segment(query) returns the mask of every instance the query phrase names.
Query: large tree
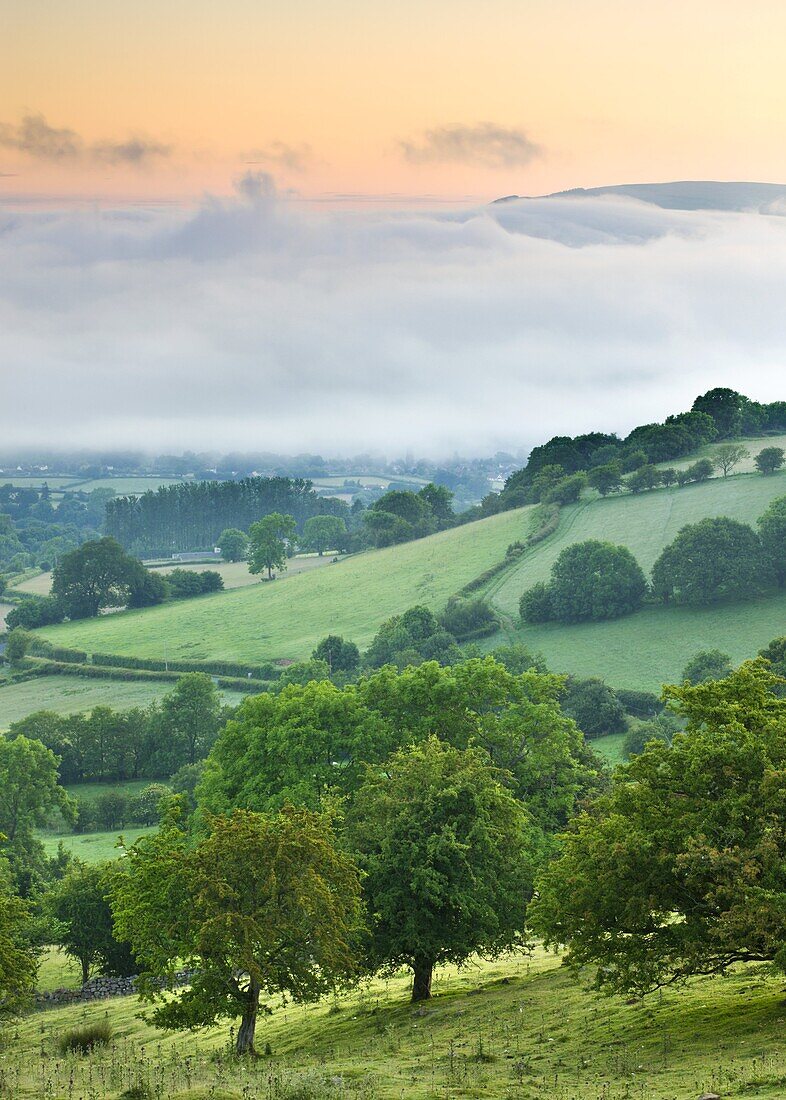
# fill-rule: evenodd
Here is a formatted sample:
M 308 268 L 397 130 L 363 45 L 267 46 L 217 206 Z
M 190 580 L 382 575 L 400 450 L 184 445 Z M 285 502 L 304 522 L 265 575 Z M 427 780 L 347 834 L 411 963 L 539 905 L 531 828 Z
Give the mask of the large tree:
M 597 540 L 588 540 L 565 548 L 552 566 L 550 582 L 546 587 L 538 586 L 523 595 L 519 605 L 522 617 L 539 622 L 544 618 L 567 622 L 610 619 L 633 612 L 641 606 L 647 591 L 646 579 L 636 559 L 628 548 Z
M 68 617 L 75 619 L 97 616 L 102 608 L 124 606 L 128 601 L 131 589 L 139 577 L 139 562 L 124 551 L 121 545 L 112 538 L 107 537 L 86 543 L 63 556 L 53 571 L 52 586 L 52 595 L 59 601 Z
M 430 997 L 434 967 L 446 963 L 463 963 L 476 952 L 492 957 L 523 945 L 527 903 L 531 895 L 533 872 L 540 852 L 539 833 L 523 806 L 503 787 L 484 753 L 474 749 L 459 750 L 431 738 L 415 747 L 395 753 L 382 770 L 369 770 L 368 778 L 354 798 L 348 825 L 348 842 L 365 872 L 364 891 L 372 921 L 369 956 L 373 968 L 396 969 L 404 964 L 413 970 L 413 1002 Z
M 771 580 L 772 574 L 756 533 L 747 525 L 726 517 L 705 519 L 682 528 L 673 542 L 664 549 L 653 567 L 652 586 L 654 595 L 664 601 L 688 605 L 702 605 L 725 599 L 743 599 L 760 594 Z
M 757 468 L 763 475 L 771 475 L 781 468 L 786 460 L 786 454 L 782 448 L 771 446 L 762 449 L 756 456 L 754 461 Z
M 28 890 L 35 871 L 42 863 L 44 850 L 35 830 L 44 825 L 50 812 L 58 809 L 68 821 L 73 821 L 74 809 L 65 791 L 58 783 L 58 762 L 54 754 L 40 742 L 20 735 L 12 739 L 0 738 L 0 853 L 7 856 L 18 885 L 24 891 Z
M 786 908 L 786 829 L 784 825 L 784 777 L 786 773 L 786 702 L 772 692 L 781 683 L 761 660 L 744 664 L 724 680 L 666 688 L 666 694 L 687 722 L 685 733 L 674 736 L 672 745 L 651 742 L 631 763 L 615 772 L 613 789 L 580 818 L 566 838 L 561 856 L 543 873 L 530 914 L 534 929 L 551 945 L 568 945 L 568 961 L 577 967 L 594 966 L 596 986 L 615 991 L 645 992 L 695 974 L 719 973 L 737 961 L 771 961 L 786 970 L 784 915 Z
M 37 974 L 38 961 L 29 905 L 14 893 L 8 868 L 4 860 L 0 856 L 0 1020 L 21 1011 L 31 999 Z
M 783 587 L 786 582 L 786 495 L 772 500 L 764 513 L 760 516 L 757 522 L 759 533 L 766 557 L 776 576 L 779 586 Z
M 747 400 L 742 394 L 729 388 L 719 387 L 711 390 L 695 399 L 692 408 L 693 412 L 703 412 L 712 418 L 720 438 L 728 438 L 738 434 L 742 424 L 742 410 Z
M 153 1017 L 160 1026 L 186 1029 L 213 1025 L 222 1018 L 241 1018 L 235 1046 L 238 1054 L 253 1054 L 260 997 L 282 994 L 297 1002 L 314 1001 L 355 974 L 355 941 L 361 926 L 360 876 L 350 858 L 337 849 L 329 821 L 323 816 L 289 807 L 275 817 L 240 811 L 210 820 L 210 833 L 193 844 L 175 825 L 166 825 L 159 834 L 141 840 L 127 851 L 123 875 L 115 882 L 112 905 L 118 935 L 127 940 L 146 968 L 138 984 L 143 997 L 157 1004 Z M 185 967 L 191 972 L 190 985 L 173 995 L 166 987 L 174 983 L 177 970 Z
M 286 569 L 288 546 L 296 535 L 296 523 L 292 516 L 277 512 L 273 512 L 252 524 L 249 530 L 249 572 L 256 574 L 267 570 L 269 579 L 273 578 L 273 569 Z
M 127 944 L 121 943 L 115 938 L 108 896 L 113 878 L 118 873 L 116 867 L 110 863 L 87 864 L 77 861 L 68 870 L 61 880 L 53 886 L 47 898 L 49 911 L 54 920 L 54 941 L 64 950 L 65 954 L 80 964 L 82 984 L 87 982 L 92 972 L 123 976 L 137 972 L 137 964 Z
M 169 772 L 173 772 L 184 764 L 193 764 L 207 755 L 219 729 L 221 704 L 219 692 L 208 674 L 193 671 L 184 675 L 179 679 L 174 689 L 162 699 L 159 718 L 162 741 L 158 754 L 170 760 Z
M 720 472 L 725 479 L 729 474 L 743 459 L 750 457 L 750 452 L 743 445 L 729 442 L 719 445 L 716 449 L 713 456 L 713 462 L 716 469 Z
M 227 528 L 219 536 L 217 543 L 224 561 L 231 562 L 238 562 L 244 560 L 248 552 L 249 540 L 247 535 L 242 531 L 236 528 Z
M 312 550 L 316 550 L 321 558 L 327 549 L 337 549 L 339 541 L 346 532 L 346 523 L 339 517 L 327 515 L 310 517 L 304 525 L 303 534 L 303 541 L 306 548 Z

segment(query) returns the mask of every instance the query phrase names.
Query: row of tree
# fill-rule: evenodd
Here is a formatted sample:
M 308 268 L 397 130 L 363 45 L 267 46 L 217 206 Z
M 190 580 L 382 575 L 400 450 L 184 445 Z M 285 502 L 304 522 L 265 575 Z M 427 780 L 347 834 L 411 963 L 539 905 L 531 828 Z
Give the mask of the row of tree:
M 629 548 L 591 539 L 565 548 L 552 565 L 549 581 L 536 584 L 521 595 L 520 616 L 527 622 L 559 621 L 564 622 L 596 621 L 615 618 L 637 611 L 649 595 L 656 601 L 696 607 L 724 600 L 750 599 L 786 582 L 786 496 L 773 500 L 757 522 L 758 531 L 729 517 L 708 518 L 682 528 L 673 541 L 662 552 L 653 566 L 651 585 Z

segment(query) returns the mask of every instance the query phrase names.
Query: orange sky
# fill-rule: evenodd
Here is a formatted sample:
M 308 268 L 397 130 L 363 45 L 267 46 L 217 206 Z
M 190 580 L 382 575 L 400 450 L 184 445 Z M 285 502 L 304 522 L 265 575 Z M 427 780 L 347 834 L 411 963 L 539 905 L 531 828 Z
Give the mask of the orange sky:
M 657 4 L 628 0 L 403 0 L 393 3 L 374 0 L 122 0 L 0 0 L 0 195 L 186 199 L 207 190 L 223 194 L 251 162 L 306 198 L 346 194 L 492 198 L 507 193 L 533 194 L 574 186 L 677 178 L 786 180 L 786 4 L 764 0 L 661 0 Z M 41 116 L 69 148 L 57 154 L 30 141 L 22 120 Z

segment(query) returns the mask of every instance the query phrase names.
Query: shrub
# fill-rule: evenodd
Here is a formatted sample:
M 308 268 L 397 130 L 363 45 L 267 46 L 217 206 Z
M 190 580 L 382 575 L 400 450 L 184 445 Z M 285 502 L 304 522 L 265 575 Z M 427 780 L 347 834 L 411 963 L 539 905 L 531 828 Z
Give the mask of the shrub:
M 29 629 L 33 629 L 62 622 L 65 616 L 64 610 L 59 600 L 52 597 L 45 597 L 29 596 L 20 601 L 6 616 L 6 627 L 10 629 L 20 626 Z
M 485 600 L 478 598 L 471 600 L 452 596 L 440 618 L 441 626 L 458 641 L 485 636 L 496 631 L 499 624 L 495 613 Z
M 712 680 L 724 679 L 733 671 L 731 656 L 717 649 L 697 653 L 686 665 L 682 673 L 682 680 L 697 684 Z
M 648 743 L 652 741 L 659 741 L 671 746 L 674 735 L 680 730 L 680 724 L 673 715 L 663 713 L 650 721 L 638 722 L 629 729 L 623 741 L 623 754 L 625 758 L 640 754 Z
M 627 728 L 627 718 L 623 707 L 615 692 L 600 679 L 592 678 L 584 680 L 577 680 L 570 678 L 567 683 L 565 695 L 562 701 L 562 710 L 574 720 L 587 738 L 591 739 L 622 732 Z
M 550 587 L 543 582 L 539 582 L 523 593 L 519 602 L 519 607 L 521 619 L 526 622 L 538 623 L 548 621 L 554 618 Z
M 358 647 L 354 643 L 336 635 L 327 635 L 317 646 L 312 654 L 312 659 L 326 662 L 332 675 L 339 672 L 353 673 L 358 669 L 360 661 L 360 655 Z
M 654 717 L 663 710 L 664 705 L 655 693 L 634 690 L 616 689 L 616 696 L 628 714 L 635 718 L 644 719 Z
M 61 1035 L 58 1041 L 58 1047 L 61 1054 L 74 1053 L 88 1054 L 96 1047 L 106 1045 L 112 1040 L 112 1028 L 109 1021 L 104 1020 L 68 1030 Z
M 134 820 L 142 825 L 157 825 L 161 817 L 162 803 L 173 793 L 171 788 L 159 783 L 151 783 L 145 787 L 134 801 L 131 808 L 131 813 Z
M 687 476 L 686 481 L 701 482 L 711 478 L 714 471 L 714 465 L 712 461 L 708 459 L 701 459 L 689 467 L 685 472 Z

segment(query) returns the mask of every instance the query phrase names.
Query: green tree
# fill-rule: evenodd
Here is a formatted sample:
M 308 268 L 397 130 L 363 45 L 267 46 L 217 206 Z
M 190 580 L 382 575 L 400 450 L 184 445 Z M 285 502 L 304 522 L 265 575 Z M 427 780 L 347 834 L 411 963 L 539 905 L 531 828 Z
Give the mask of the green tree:
M 134 608 L 153 606 L 164 602 L 170 593 L 167 581 L 161 574 L 148 569 L 140 562 L 136 562 L 137 568 L 131 573 L 128 584 L 128 592 L 127 603 L 129 607 Z
M 631 756 L 640 754 L 650 741 L 658 741 L 670 746 L 676 734 L 681 732 L 681 726 L 677 718 L 672 713 L 663 712 L 645 721 L 641 721 L 631 726 L 626 733 L 623 742 L 622 749 L 624 758 L 628 760 Z
M 627 727 L 626 711 L 614 691 L 600 679 L 591 678 L 580 681 L 569 677 L 562 703 L 564 712 L 574 720 L 580 729 L 588 739 L 624 732 Z
M 661 483 L 661 474 L 656 466 L 649 464 L 645 464 L 634 471 L 625 478 L 624 483 L 625 487 L 632 493 L 637 494 L 642 491 L 651 490 Z
M 130 807 L 134 820 L 145 826 L 150 826 L 158 824 L 166 807 L 166 803 L 173 794 L 172 788 L 161 783 L 151 783 L 143 788 Z M 183 767 L 198 767 L 198 764 L 188 764 Z
M 331 675 L 340 672 L 351 674 L 358 670 L 360 659 L 358 647 L 354 643 L 336 635 L 327 635 L 317 646 L 312 654 L 312 659 L 323 661 L 327 664 Z
M 547 503 L 555 503 L 563 505 L 577 502 L 588 482 L 587 475 L 582 472 L 578 472 L 562 479 L 541 496 L 541 500 Z
M 248 536 L 242 531 L 236 528 L 227 528 L 220 535 L 217 541 L 217 545 L 224 560 L 228 562 L 237 562 L 245 560 L 248 552 L 249 542 Z
M 633 612 L 641 606 L 647 591 L 646 579 L 634 556 L 626 547 L 596 540 L 589 540 L 566 547 L 553 564 L 547 592 L 548 598 L 545 606 L 552 618 L 558 621 L 569 622 L 610 619 Z M 531 615 L 532 607 L 524 604 L 524 611 Z
M 554 617 L 554 610 L 551 595 L 551 586 L 542 581 L 537 583 L 523 593 L 519 602 L 519 610 L 522 621 L 536 623 L 551 621 Z
M 0 854 L 7 857 L 17 882 L 25 893 L 29 887 L 32 876 L 42 863 L 44 853 L 42 844 L 35 834 L 35 830 L 44 825 L 50 812 L 59 809 L 68 822 L 73 820 L 73 808 L 64 789 L 59 786 L 57 760 L 53 753 L 39 742 L 20 735 L 11 740 L 0 738 Z
M 403 965 L 413 969 L 413 1002 L 430 997 L 433 969 L 448 962 L 460 964 L 477 952 L 492 957 L 524 945 L 524 928 L 534 869 L 540 852 L 538 833 L 525 809 L 502 785 L 484 754 L 475 749 L 459 750 L 433 739 L 394 754 L 383 770 L 369 770 L 368 777 L 354 798 L 348 824 L 348 842 L 365 873 L 364 890 L 372 920 L 370 951 L 371 966 L 394 970 Z
M 764 475 L 770 475 L 782 468 L 786 459 L 786 455 L 783 449 L 778 447 L 773 446 L 764 448 L 755 456 L 754 462 L 758 470 Z
M 746 398 L 741 394 L 731 389 L 720 387 L 711 390 L 695 399 L 691 411 L 705 413 L 712 418 L 720 438 L 728 438 L 739 434 L 742 422 L 742 411 Z
M 361 924 L 360 883 L 353 861 L 337 850 L 330 824 L 325 817 L 289 807 L 275 817 L 240 811 L 210 821 L 210 834 L 192 844 L 176 826 L 164 827 L 158 835 L 143 839 L 127 851 L 124 870 L 113 889 L 113 910 L 118 935 L 128 941 L 146 969 L 139 982 L 143 998 L 157 1003 L 153 1021 L 170 1029 L 210 1026 L 223 1018 L 241 1018 L 235 1049 L 240 1055 L 253 1053 L 260 995 L 285 995 L 296 1002 L 315 1001 L 335 987 L 352 979 L 356 970 L 354 945 Z M 193 972 L 189 987 L 174 994 L 162 989 L 182 966 Z
M 603 465 L 597 466 L 590 470 L 587 476 L 589 485 L 597 490 L 604 497 L 611 493 L 620 491 L 622 484 L 622 472 L 618 462 L 614 461 Z
M 684 473 L 686 481 L 701 482 L 705 481 L 711 478 L 715 467 L 710 459 L 700 459 L 689 467 Z
M 109 862 L 89 864 L 75 860 L 60 881 L 54 884 L 47 897 L 47 908 L 54 921 L 54 942 L 62 948 L 66 955 L 80 964 L 82 985 L 94 974 L 124 976 L 135 972 L 135 961 L 127 945 L 119 943 L 114 934 L 111 910 L 107 897 L 113 868 Z
M 52 595 L 62 606 L 67 616 L 73 619 L 96 617 L 102 608 L 124 606 L 128 601 L 131 588 L 138 576 L 139 562 L 128 554 L 116 540 L 107 537 L 86 543 L 63 556 L 53 570 L 52 585 Z
M 771 961 L 786 970 L 782 915 L 786 904 L 786 834 L 783 826 L 786 702 L 772 693 L 779 682 L 762 661 L 748 662 L 724 680 L 665 689 L 687 723 L 685 733 L 674 737 L 672 746 L 651 742 L 641 754 L 615 772 L 612 790 L 579 819 L 574 830 L 566 836 L 561 856 L 542 874 L 530 914 L 533 928 L 549 944 L 567 944 L 569 964 L 595 967 L 595 985 L 614 991 L 644 992 L 698 974 L 720 973 L 738 961 Z
M 732 669 L 731 656 L 717 649 L 698 652 L 688 662 L 683 670 L 681 679 L 692 684 L 702 683 L 708 680 L 714 680 L 723 679 L 731 673 Z
M 750 453 L 747 448 L 740 444 L 732 443 L 725 443 L 719 445 L 716 449 L 713 456 L 713 462 L 715 469 L 722 473 L 723 478 L 728 477 L 729 473 L 744 459 L 750 457 Z
M 445 486 L 429 483 L 419 491 L 418 496 L 427 503 L 440 526 L 447 526 L 455 519 L 452 503 L 455 494 Z
M 269 579 L 273 578 L 273 569 L 286 569 L 287 548 L 296 535 L 296 526 L 294 517 L 277 512 L 272 512 L 251 525 L 249 532 L 249 571 L 255 574 L 260 573 L 267 569 Z
M 328 515 L 320 515 L 309 518 L 304 525 L 303 534 L 303 539 L 305 547 L 312 550 L 316 550 L 321 558 L 326 549 L 336 549 L 342 535 L 346 534 L 346 523 L 339 517 Z
M 34 990 L 38 966 L 38 956 L 35 948 L 30 905 L 15 894 L 12 886 L 10 873 L 4 860 L 0 856 L 0 1019 L 16 1014 L 28 1006 Z
M 764 553 L 775 575 L 779 586 L 783 587 L 786 582 L 786 495 L 772 500 L 763 514 L 759 517 L 757 524 Z
M 161 703 L 159 721 L 163 742 L 160 754 L 168 760 L 167 772 L 171 773 L 183 764 L 193 764 L 206 756 L 218 732 L 221 713 L 221 705 L 219 692 L 208 675 L 199 671 L 182 675 L 174 689 L 164 697 Z
M 703 605 L 726 599 L 744 599 L 760 594 L 770 581 L 772 574 L 756 533 L 747 525 L 726 517 L 705 519 L 682 528 L 673 542 L 664 549 L 653 567 L 652 586 L 654 595 L 663 601 L 687 605 Z
M 9 632 L 5 652 L 5 658 L 13 665 L 17 665 L 24 659 L 33 640 L 29 632 L 22 627 L 16 627 Z
M 288 802 L 318 809 L 336 793 L 345 794 L 357 788 L 365 762 L 382 762 L 394 746 L 393 733 L 380 717 L 364 706 L 353 684 L 341 690 L 326 680 L 288 686 L 277 695 L 265 693 L 246 699 L 221 732 L 206 763 L 203 777 L 197 788 L 197 800 L 203 810 L 218 814 L 237 807 L 258 811 L 272 810 Z

